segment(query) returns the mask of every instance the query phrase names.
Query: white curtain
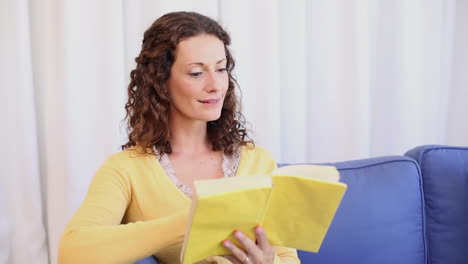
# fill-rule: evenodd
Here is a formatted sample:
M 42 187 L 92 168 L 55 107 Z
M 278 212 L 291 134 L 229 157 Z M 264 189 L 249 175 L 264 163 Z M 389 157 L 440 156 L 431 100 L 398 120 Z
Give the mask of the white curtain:
M 41 199 L 41 188 L 39 164 L 38 139 L 37 140 L 38 122 L 36 112 L 35 90 L 33 84 L 33 72 L 31 47 L 32 41 L 29 32 L 30 18 L 27 14 L 28 6 L 27 1 L 11 2 L 0 4 L 0 22 L 1 34 L 0 55 L 0 74 L 1 126 L 0 133 L 2 142 L 0 162 L 0 263 L 29 263 L 33 261 L 39 263 L 44 263 L 48 262 L 45 226 L 43 215 L 45 207 Z
M 217 0 L 197 1 L 147 0 L 143 1 L 1 0 L 0 5 L 1 53 L 0 92 L 3 147 L 0 162 L 0 263 L 56 263 L 58 241 L 65 225 L 84 197 L 90 180 L 97 168 L 109 154 L 117 151 L 126 138 L 122 122 L 129 73 L 140 48 L 143 32 L 158 16 L 171 11 L 182 10 L 198 11 L 219 20 L 231 34 L 233 40 L 232 49 L 237 62 L 236 75 L 242 91 L 243 109 L 258 144 L 270 150 L 279 162 L 330 162 L 386 155 L 398 155 L 415 146 L 423 144 L 468 145 L 468 116 L 464 107 L 468 94 L 468 50 L 468 2 L 461 0 L 432 1 L 418 0 L 357 0 L 237 1 Z

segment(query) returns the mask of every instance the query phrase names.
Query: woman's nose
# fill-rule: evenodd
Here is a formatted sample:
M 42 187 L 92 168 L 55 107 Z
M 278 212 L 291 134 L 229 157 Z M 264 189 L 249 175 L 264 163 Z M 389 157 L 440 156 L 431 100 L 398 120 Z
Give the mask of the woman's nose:
M 207 91 L 210 92 L 217 92 L 220 90 L 221 90 L 223 83 L 222 83 L 224 78 L 218 72 L 214 71 L 215 72 L 211 72 L 208 75 L 206 86 Z

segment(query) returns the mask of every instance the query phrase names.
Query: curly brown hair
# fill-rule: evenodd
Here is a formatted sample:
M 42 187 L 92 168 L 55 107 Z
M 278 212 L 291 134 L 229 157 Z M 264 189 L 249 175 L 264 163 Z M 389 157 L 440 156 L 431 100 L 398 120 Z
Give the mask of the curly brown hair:
M 240 103 L 235 93 L 236 81 L 232 74 L 235 62 L 228 48 L 231 42 L 230 36 L 217 22 L 210 18 L 194 12 L 171 12 L 159 18 L 145 31 L 141 51 L 136 60 L 136 68 L 130 72 L 131 81 L 128 86 L 128 100 L 125 106 L 128 136 L 128 142 L 122 146 L 122 150 L 137 146 L 141 147 L 147 153 L 148 148 L 155 148 L 158 153 L 172 153 L 171 141 L 171 135 L 169 127 L 169 112 L 171 99 L 165 85 L 169 78 L 171 69 L 175 59 L 175 53 L 178 43 L 188 38 L 203 34 L 209 34 L 215 36 L 223 42 L 227 61 L 226 67 L 229 79 L 228 89 L 225 96 L 220 118 L 207 124 L 207 134 L 213 150 L 217 151 L 221 150 L 226 154 L 231 155 L 238 147 L 249 144 L 253 145 L 253 141 L 248 137 L 244 118 L 240 111 Z M 149 153 L 156 154 L 151 151 Z

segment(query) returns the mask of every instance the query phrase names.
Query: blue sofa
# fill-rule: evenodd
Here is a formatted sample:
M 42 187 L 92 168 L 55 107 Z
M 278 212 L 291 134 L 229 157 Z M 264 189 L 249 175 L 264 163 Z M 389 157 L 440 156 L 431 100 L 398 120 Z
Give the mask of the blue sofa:
M 456 147 L 427 145 L 410 150 L 403 156 L 391 156 L 328 164 L 338 167 L 343 181 L 348 184 L 348 189 L 326 236 L 319 253 L 298 251 L 302 263 L 320 264 L 325 263 L 339 264 L 346 263 L 375 264 L 468 264 L 468 147 Z M 142 264 L 151 264 L 158 263 L 150 257 L 135 263 Z

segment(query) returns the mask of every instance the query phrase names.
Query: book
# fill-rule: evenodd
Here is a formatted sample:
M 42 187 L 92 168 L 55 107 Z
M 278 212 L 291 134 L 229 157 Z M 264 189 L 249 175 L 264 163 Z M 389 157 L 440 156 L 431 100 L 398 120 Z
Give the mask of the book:
M 232 254 L 220 244 L 227 239 L 242 248 L 233 235 L 234 230 L 240 230 L 255 241 L 254 227 L 261 225 L 265 230 L 271 245 L 288 247 L 317 253 L 347 188 L 346 184 L 339 182 L 340 176 L 338 170 L 333 166 L 310 165 L 290 165 L 276 169 L 269 175 L 244 176 L 200 181 L 195 181 L 195 190 L 189 215 L 189 220 L 180 257 L 182 264 L 191 264 L 212 256 Z

